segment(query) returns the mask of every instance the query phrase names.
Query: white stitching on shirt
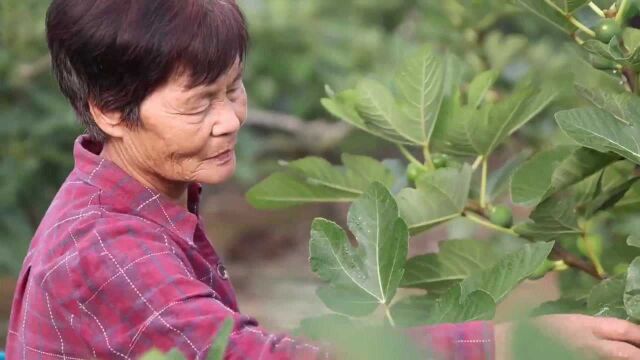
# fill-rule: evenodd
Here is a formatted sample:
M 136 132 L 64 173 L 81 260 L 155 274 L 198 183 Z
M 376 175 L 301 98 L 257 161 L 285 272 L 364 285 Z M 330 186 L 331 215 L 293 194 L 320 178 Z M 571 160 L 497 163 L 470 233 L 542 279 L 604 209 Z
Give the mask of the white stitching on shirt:
M 51 356 L 60 358 L 72 360 L 84 360 L 86 359 L 73 357 L 67 356 L 65 356 L 53 353 L 47 352 L 28 346 L 26 346 L 27 349 L 31 351 L 33 351 L 39 353 L 43 355 Z
M 155 196 L 154 196 L 156 201 L 158 204 L 158 205 L 164 214 L 166 218 L 174 230 L 176 230 L 176 232 L 179 232 L 175 225 L 166 212 L 159 199 L 159 197 Z M 155 195 L 151 189 L 147 188 L 148 191 L 153 195 Z
M 138 207 L 135 209 L 138 211 L 150 202 L 156 199 L 161 195 L 159 194 L 157 194 L 143 203 Z
M 114 275 L 99 287 L 89 299 L 84 302 L 85 305 L 89 303 L 103 288 L 116 278 L 122 274 L 118 273 Z M 126 270 L 132 266 L 136 263 L 150 257 L 159 255 L 168 254 L 170 252 L 166 251 L 162 252 L 150 254 L 140 257 L 140 258 L 133 261 L 129 264 L 122 269 Z
M 48 233 L 58 226 L 62 224 L 71 220 L 82 218 L 92 214 L 100 214 L 100 212 L 96 211 L 89 211 L 91 212 L 84 213 L 62 220 L 55 224 L 49 229 L 45 232 L 44 236 L 48 235 Z
M 267 337 L 266 342 L 263 347 L 258 359 L 262 359 L 266 350 L 268 349 L 268 344 L 269 346 L 271 342 L 275 337 L 275 335 L 271 334 Z
M 78 244 L 77 240 L 73 234 L 70 229 L 68 230 L 71 237 L 72 237 L 72 241 L 73 240 L 76 247 L 77 248 L 78 248 Z
M 76 253 L 69 254 L 61 261 L 46 273 L 42 280 L 41 285 L 41 286 L 44 285 L 45 282 L 48 277 L 54 271 L 60 266 L 68 260 L 68 258 L 78 255 L 78 252 L 74 252 Z
M 173 255 L 176 255 L 175 247 L 169 244 L 167 236 L 162 232 L 162 227 L 155 231 L 159 233 L 163 236 L 166 247 L 167 247 L 172 250 L 171 251 Z M 175 256 L 181 266 L 185 272 L 188 278 L 192 280 L 193 276 L 188 270 L 181 258 L 177 256 Z
M 147 300 L 142 295 L 129 278 L 124 272 L 121 266 L 117 262 L 113 256 L 109 253 L 97 231 L 94 231 L 103 249 L 113 262 L 133 289 L 144 303 L 147 305 L 152 312 L 156 312 L 156 311 Z M 190 339 L 179 330 L 172 326 L 168 323 L 158 314 L 158 319 L 163 323 L 170 329 L 174 331 L 183 337 L 196 353 L 198 351 L 193 344 Z
M 66 182 L 62 185 L 71 184 L 85 184 L 85 182 L 83 181 L 68 181 Z
M 455 340 L 455 343 L 488 343 L 493 341 L 490 339 L 471 339 L 469 340 Z
M 161 313 L 165 311 L 169 308 L 184 301 L 183 299 L 179 301 L 175 301 L 167 305 L 158 312 L 155 312 L 149 317 L 147 319 L 136 333 L 130 343 L 130 346 L 127 353 L 127 357 L 130 354 L 133 348 L 136 344 L 139 337 L 142 333 L 151 323 L 155 318 L 160 316 Z
M 89 177 L 87 181 L 90 182 L 95 173 L 96 173 L 101 166 L 105 160 L 103 157 L 100 162 L 92 172 Z
M 85 207 L 85 209 L 90 206 L 94 199 L 98 194 L 100 194 L 101 191 L 97 191 L 99 192 L 94 193 L 91 197 L 88 202 L 87 207 Z
M 67 360 L 67 357 L 64 348 L 64 342 L 61 334 L 54 320 L 52 312 L 48 293 L 46 292 L 45 291 L 45 296 L 48 308 L 51 321 L 54 328 L 59 338 L 61 345 L 61 350 L 63 359 Z
M 77 302 L 80 308 L 92 317 L 93 317 L 102 331 L 108 348 L 114 353 L 125 359 L 129 359 L 128 357 L 121 353 L 111 347 L 108 336 L 105 329 L 104 328 L 97 317 L 86 309 L 83 304 L 78 301 Z

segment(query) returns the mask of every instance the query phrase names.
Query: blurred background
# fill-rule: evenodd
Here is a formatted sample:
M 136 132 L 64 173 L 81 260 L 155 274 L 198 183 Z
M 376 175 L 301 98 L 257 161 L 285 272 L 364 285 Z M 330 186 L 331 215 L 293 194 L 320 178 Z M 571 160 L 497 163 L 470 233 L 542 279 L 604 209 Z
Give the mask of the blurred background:
M 511 5 L 505 0 L 238 0 L 248 19 L 252 39 L 245 80 L 250 100 L 250 118 L 239 139 L 237 174 L 231 182 L 206 189 L 202 212 L 210 238 L 227 263 L 243 312 L 254 316 L 268 329 L 280 331 L 294 328 L 301 318 L 327 311 L 314 295 L 317 284 L 308 264 L 308 244 L 310 223 L 314 217 L 321 216 L 343 222 L 346 209 L 344 205 L 315 205 L 289 210 L 266 212 L 252 209 L 243 196 L 248 188 L 279 167 L 278 160 L 290 160 L 313 154 L 335 161 L 342 152 L 370 155 L 380 159 L 400 157 L 395 147 L 346 126 L 330 117 L 320 104 L 326 84 L 337 90 L 355 85 L 356 80 L 371 73 L 383 81 L 393 76 L 393 68 L 412 50 L 427 44 L 453 53 L 468 64 L 472 74 L 491 67 L 503 70 L 499 85 L 507 89 L 516 81 L 531 74 L 568 90 L 544 118 L 529 125 L 501 150 L 505 154 L 526 153 L 562 140 L 550 115 L 557 109 L 575 105 L 577 101 L 571 90 L 573 77 L 601 86 L 618 86 L 618 80 L 614 75 L 593 70 L 586 61 L 575 63 L 575 50 L 565 35 L 543 21 Z M 15 281 L 31 238 L 57 189 L 73 166 L 72 142 L 82 131 L 52 77 L 44 36 L 44 17 L 49 1 L 37 0 L 1 0 L 0 5 L 0 349 L 3 348 Z M 481 237 L 486 235 L 463 220 L 437 229 L 410 243 L 414 254 L 436 249 L 437 241 L 449 238 Z M 527 283 L 513 296 L 530 301 L 534 292 L 536 302 L 554 298 L 559 284 L 554 277 Z M 499 310 L 504 317 L 514 300 L 508 300 Z M 499 153 L 491 166 L 498 166 L 502 160 Z M 523 208 L 519 216 L 527 216 Z

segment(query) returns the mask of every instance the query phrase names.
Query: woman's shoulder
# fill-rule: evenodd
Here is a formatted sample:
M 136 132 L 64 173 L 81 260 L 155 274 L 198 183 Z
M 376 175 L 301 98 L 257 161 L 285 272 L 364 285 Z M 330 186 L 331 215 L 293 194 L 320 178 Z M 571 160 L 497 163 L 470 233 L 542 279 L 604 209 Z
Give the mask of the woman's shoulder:
M 115 249 L 118 254 L 123 254 L 127 257 L 141 256 L 154 247 L 164 247 L 171 246 L 178 251 L 173 234 L 164 227 L 137 214 L 133 211 L 105 206 L 100 202 L 100 190 L 90 185 L 79 183 L 73 184 L 65 184 L 60 188 L 73 187 L 70 191 L 74 194 L 67 199 L 57 196 L 50 206 L 32 240 L 28 257 L 35 259 L 24 259 L 40 264 L 50 264 L 75 255 L 88 258 L 92 258 L 111 248 Z

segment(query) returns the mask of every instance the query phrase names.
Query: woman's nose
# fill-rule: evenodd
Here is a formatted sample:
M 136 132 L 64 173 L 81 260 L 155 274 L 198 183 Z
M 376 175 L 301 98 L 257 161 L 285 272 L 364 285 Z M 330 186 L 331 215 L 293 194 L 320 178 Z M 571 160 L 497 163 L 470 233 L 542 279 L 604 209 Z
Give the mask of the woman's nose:
M 232 103 L 228 100 L 220 107 L 219 111 L 214 112 L 213 116 L 215 117 L 212 127 L 212 136 L 222 136 L 234 133 L 238 131 L 241 126 L 241 121 L 235 111 Z

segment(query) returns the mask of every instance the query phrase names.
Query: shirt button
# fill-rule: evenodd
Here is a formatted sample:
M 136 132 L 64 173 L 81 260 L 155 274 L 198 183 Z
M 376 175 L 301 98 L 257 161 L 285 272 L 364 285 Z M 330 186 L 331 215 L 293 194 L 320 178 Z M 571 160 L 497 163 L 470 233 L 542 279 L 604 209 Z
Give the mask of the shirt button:
M 225 266 L 222 264 L 218 264 L 217 269 L 218 274 L 222 279 L 226 280 L 228 279 L 228 275 Z

